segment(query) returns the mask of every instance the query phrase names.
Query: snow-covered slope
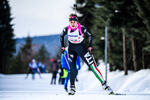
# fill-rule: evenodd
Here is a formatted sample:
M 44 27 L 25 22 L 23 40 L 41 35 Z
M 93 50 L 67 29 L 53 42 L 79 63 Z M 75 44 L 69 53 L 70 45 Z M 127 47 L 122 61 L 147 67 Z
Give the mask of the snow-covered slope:
M 144 70 L 141 70 L 137 72 L 129 71 L 128 70 L 128 75 L 125 76 L 124 73 L 124 71 L 119 71 L 119 70 L 112 72 L 108 72 L 107 78 L 108 82 L 108 85 L 110 85 L 112 89 L 116 92 L 131 93 L 149 93 L 150 95 L 150 70 L 148 69 Z M 101 86 L 99 81 L 97 80 L 92 72 L 82 72 L 82 70 L 79 74 L 79 78 L 80 78 L 82 82 L 77 83 L 80 84 L 78 87 L 85 87 L 83 88 L 81 89 L 83 90 L 88 90 L 92 91 L 90 90 L 101 91 L 99 90 L 103 91 L 102 87 Z M 104 78 L 105 76 L 105 66 L 103 62 L 101 62 L 101 63 L 98 67 L 98 68 L 101 72 Z M 86 68 L 83 68 L 84 70 L 88 67 L 86 66 L 82 66 Z
M 0 74 L 0 100 L 85 100 L 132 100 L 136 99 L 137 100 L 150 100 L 150 71 L 149 69 L 145 70 L 141 70 L 137 72 L 129 71 L 129 75 L 125 76 L 123 71 L 108 72 L 108 85 L 116 92 L 122 93 L 126 93 L 128 95 L 124 96 L 121 96 L 107 95 L 107 92 L 103 90 L 101 85 L 94 75 L 91 71 L 88 71 L 87 65 L 83 65 L 80 71 L 79 70 L 78 80 L 80 81 L 76 82 L 76 87 L 77 93 L 73 96 L 68 96 L 66 92 L 64 90 L 64 86 L 57 83 L 56 85 L 51 85 L 50 83 L 52 74 L 42 74 L 42 79 L 39 78 L 38 74 L 36 74 L 35 80 L 32 80 L 31 75 L 26 79 L 25 78 L 26 74 L 18 74 L 8 75 Z M 101 63 L 98 67 L 102 73 L 104 76 L 105 74 L 105 67 L 103 62 L 101 62 Z M 60 76 L 58 75 L 57 79 Z

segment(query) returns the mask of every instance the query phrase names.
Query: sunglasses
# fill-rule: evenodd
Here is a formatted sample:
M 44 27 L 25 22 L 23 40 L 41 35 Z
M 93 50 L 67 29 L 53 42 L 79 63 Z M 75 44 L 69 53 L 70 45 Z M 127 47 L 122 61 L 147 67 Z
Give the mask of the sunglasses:
M 75 16 L 70 16 L 69 19 L 75 19 L 77 17 Z

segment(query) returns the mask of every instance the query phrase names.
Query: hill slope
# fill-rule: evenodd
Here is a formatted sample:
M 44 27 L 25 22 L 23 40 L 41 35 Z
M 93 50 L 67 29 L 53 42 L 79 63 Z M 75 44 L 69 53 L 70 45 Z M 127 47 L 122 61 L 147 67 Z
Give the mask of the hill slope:
M 60 34 L 56 34 L 58 35 L 53 35 L 43 36 L 31 37 L 32 41 L 32 42 L 35 46 L 35 50 L 40 49 L 38 48 L 42 45 L 46 45 L 45 46 L 47 50 L 51 55 L 51 56 L 55 56 L 58 51 L 59 48 L 57 47 L 60 47 Z M 18 52 L 21 46 L 22 47 L 25 43 L 25 38 L 17 38 L 16 45 L 16 50 L 17 52 L 15 53 L 19 53 Z

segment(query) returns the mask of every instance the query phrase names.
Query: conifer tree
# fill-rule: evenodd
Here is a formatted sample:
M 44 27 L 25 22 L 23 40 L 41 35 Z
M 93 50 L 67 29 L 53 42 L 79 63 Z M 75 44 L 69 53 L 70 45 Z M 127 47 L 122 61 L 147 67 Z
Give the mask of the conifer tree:
M 9 73 L 25 73 L 28 67 L 29 61 L 30 63 L 35 56 L 35 52 L 33 51 L 32 38 L 31 40 L 30 36 L 28 36 L 25 41 L 25 45 L 24 43 L 23 47 L 21 47 L 19 52 L 16 57 L 14 57 L 11 63 L 11 67 L 8 69 L 10 70 Z
M 112 71 L 118 69 L 122 70 L 123 69 L 122 67 L 123 63 L 122 59 L 123 61 L 123 55 L 122 50 L 123 52 L 122 43 L 123 43 L 122 40 L 121 30 L 120 25 L 117 24 L 121 24 L 120 23 L 120 22 L 116 15 L 117 15 L 116 11 L 114 10 L 118 10 L 117 9 L 116 5 L 117 5 L 119 4 L 114 5 L 117 2 L 113 3 L 115 2 L 108 0 L 100 0 L 102 1 L 98 1 L 97 3 L 99 6 L 99 13 L 101 14 L 97 14 L 101 20 L 102 21 L 98 21 L 98 23 L 104 23 L 105 26 L 108 26 L 108 41 L 107 39 L 108 43 L 108 61 L 110 64 L 110 71 Z M 114 24 L 111 23 L 114 22 Z M 116 25 L 118 25 L 117 28 Z M 112 18 L 117 18 L 115 19 Z
M 142 68 L 144 69 L 148 67 L 150 68 L 150 64 L 148 63 L 150 54 L 150 33 L 149 35 L 150 31 L 150 16 L 149 18 L 150 14 L 150 1 L 148 0 L 134 0 L 134 2 L 137 8 L 138 12 L 136 13 L 142 20 L 143 24 L 146 24 L 144 25 L 146 26 L 142 25 L 144 26 L 140 28 L 137 28 L 136 31 L 140 33 L 141 33 L 141 35 L 143 38 L 144 39 L 140 42 L 144 43 L 142 45 L 142 51 L 141 49 L 142 53 Z
M 46 62 L 48 60 L 49 62 L 50 56 L 50 55 L 48 51 L 46 49 L 44 45 L 43 44 L 36 55 L 36 60 L 42 62 Z
M 22 65 L 22 67 L 23 65 L 26 70 L 27 70 L 29 62 L 33 61 L 32 60 L 35 56 L 35 52 L 33 50 L 32 40 L 29 35 L 25 40 L 25 42 L 24 46 L 20 48 L 21 59 Z M 19 66 L 19 65 L 18 64 L 18 66 Z
M 32 48 L 32 40 L 29 35 L 26 39 L 26 42 L 24 46 L 22 47 L 21 48 L 21 58 L 24 63 L 28 63 L 32 60 L 35 55 L 35 54 Z
M 109 26 L 109 29 L 111 29 L 111 31 L 115 32 L 115 33 L 120 30 L 120 33 L 123 34 L 124 38 L 124 40 L 126 40 L 126 42 L 124 41 L 122 42 L 125 43 L 127 43 L 123 45 L 126 46 L 126 50 L 124 46 L 124 49 L 126 52 L 127 53 L 123 55 L 126 56 L 127 61 L 126 59 L 125 63 L 126 62 L 125 66 L 132 66 L 129 68 L 124 67 L 124 68 L 129 69 L 134 69 L 135 71 L 139 71 L 137 70 L 141 69 L 142 63 L 146 63 L 144 60 L 140 61 L 142 60 L 140 59 L 146 59 L 143 57 L 147 56 L 143 54 L 143 48 L 146 44 L 148 39 L 147 40 L 146 36 L 149 37 L 148 32 L 146 32 L 145 26 L 142 22 L 141 17 L 140 19 L 138 15 L 137 17 L 137 9 L 135 5 L 133 0 L 120 1 L 116 0 L 110 1 L 111 0 L 106 0 L 100 3 L 103 4 L 105 14 L 104 18 L 108 18 L 107 19 L 106 23 L 107 22 Z M 114 32 L 111 37 L 111 40 L 114 39 Z M 144 11 L 140 13 L 142 13 L 142 14 L 146 14 L 145 13 Z M 109 35 L 111 35 L 111 33 L 109 30 Z M 143 5 L 144 7 L 147 5 Z M 110 45 L 114 45 L 114 43 Z M 115 55 L 118 56 L 119 54 Z M 149 4 L 148 2 L 147 6 Z M 132 61 L 133 58 L 133 63 Z M 133 68 L 131 67 L 134 66 Z M 118 40 L 117 42 L 119 42 Z M 111 55 L 113 55 L 112 53 Z M 125 58 L 123 59 L 125 60 Z M 109 17 L 106 17 L 107 16 Z
M 125 75 L 128 75 L 127 70 L 130 69 L 136 71 L 140 70 L 142 67 L 145 68 L 149 67 L 150 65 L 148 62 L 148 56 L 150 56 L 150 45 L 149 47 L 150 42 L 149 25 L 150 27 L 149 21 L 150 17 L 149 16 L 150 11 L 149 7 L 150 3 L 148 0 L 139 1 L 135 0 L 127 0 L 123 1 L 115 0 L 93 0 L 76 0 L 80 7 L 77 8 L 78 12 L 82 15 L 80 20 L 84 23 L 86 27 L 89 27 L 93 35 L 93 46 L 96 57 L 98 59 L 104 58 L 104 41 L 101 40 L 101 37 L 104 37 L 104 29 L 107 24 L 108 28 L 108 52 L 109 50 L 108 57 L 109 55 L 108 60 L 110 64 L 110 70 L 114 70 L 118 69 L 125 70 Z M 87 8 L 85 8 L 89 5 L 92 5 Z M 89 18 L 88 14 L 92 15 Z M 87 22 L 87 20 L 89 21 L 90 20 L 92 22 Z M 87 25 L 85 24 L 89 25 L 91 26 L 86 26 Z M 87 24 L 90 23 L 92 24 Z
M 121 35 L 122 33 L 123 46 L 122 44 L 123 48 L 123 58 L 124 64 L 125 76 L 127 73 L 128 67 L 126 66 L 133 66 L 132 62 L 132 58 L 131 55 L 132 55 L 131 51 L 133 52 L 133 56 L 135 60 L 134 59 L 134 64 L 136 67 L 134 68 L 138 67 L 137 61 L 136 58 L 138 58 L 137 55 L 138 54 L 134 52 L 136 51 L 135 49 L 137 48 L 129 49 L 132 47 L 135 47 L 135 45 L 133 41 L 133 38 L 130 38 L 136 36 L 130 31 L 133 26 L 137 26 L 137 21 L 138 21 L 137 17 L 135 13 L 137 11 L 133 2 L 133 0 L 120 1 L 116 0 L 112 1 L 106 0 L 104 4 L 105 11 L 107 15 L 104 16 L 108 16 L 106 21 L 108 24 L 112 32 L 113 31 L 114 31 L 116 35 L 117 30 L 120 30 Z M 113 39 L 114 37 L 115 36 L 111 37 Z M 131 47 L 131 42 L 132 42 L 132 46 Z M 115 41 L 118 42 L 120 41 Z
M 138 13 L 137 14 L 142 20 L 144 24 L 145 24 L 148 31 L 149 33 L 150 31 L 150 16 L 149 18 L 150 14 L 150 1 L 148 0 L 134 0 L 134 2 L 137 7 Z
M 26 70 L 26 66 L 22 60 L 20 51 L 17 55 L 18 56 L 15 56 L 11 62 L 11 65 L 8 72 L 10 74 L 18 74 L 25 73 L 27 69 Z
M 11 24 L 12 19 L 11 16 L 11 8 L 10 8 L 8 0 L 0 0 L 0 47 L 1 45 L 0 50 L 0 73 L 6 73 L 6 69 L 7 69 L 10 63 L 9 63 L 10 61 L 11 56 L 12 58 L 14 51 L 15 53 L 15 41 L 13 31 L 13 27 L 12 29 L 13 24 Z

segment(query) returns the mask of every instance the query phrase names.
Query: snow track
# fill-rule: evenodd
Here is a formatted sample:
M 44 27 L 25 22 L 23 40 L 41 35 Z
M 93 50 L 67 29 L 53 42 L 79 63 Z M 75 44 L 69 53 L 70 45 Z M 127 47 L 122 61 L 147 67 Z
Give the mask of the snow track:
M 56 85 L 51 85 L 50 83 L 52 74 L 42 74 L 42 79 L 39 78 L 38 74 L 35 75 L 35 80 L 32 80 L 31 74 L 27 79 L 25 79 L 26 75 L 27 74 L 18 74 L 8 75 L 0 74 L 0 100 L 150 100 L 150 70 L 142 70 L 138 72 L 134 73 L 136 72 L 129 71 L 129 75 L 128 76 L 124 76 L 122 71 L 109 72 L 108 75 L 108 85 L 115 91 L 113 92 L 124 93 L 128 95 L 107 95 L 108 93 L 102 89 L 102 87 L 100 83 L 93 73 L 88 71 L 87 70 L 87 66 L 83 66 L 79 72 L 78 79 L 79 80 L 76 84 L 76 94 L 72 96 L 67 95 L 67 94 L 64 89 L 64 86 L 58 84 L 58 79 Z M 101 65 L 97 68 L 99 68 L 103 75 L 104 75 L 104 67 L 105 66 Z

